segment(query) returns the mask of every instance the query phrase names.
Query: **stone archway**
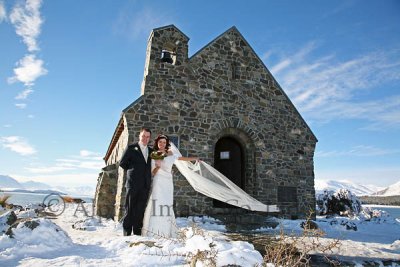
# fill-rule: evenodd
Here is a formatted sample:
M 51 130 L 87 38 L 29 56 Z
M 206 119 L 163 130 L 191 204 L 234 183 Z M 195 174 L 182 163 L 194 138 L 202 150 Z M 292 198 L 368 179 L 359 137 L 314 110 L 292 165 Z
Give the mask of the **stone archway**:
M 237 164 L 240 162 L 240 169 L 233 167 L 238 172 L 240 172 L 240 176 L 232 179 L 229 175 L 225 175 L 236 183 L 239 187 L 252 196 L 256 197 L 257 178 L 255 160 L 255 142 L 254 138 L 251 138 L 249 133 L 239 128 L 229 127 L 219 131 L 218 133 L 211 138 L 215 141 L 213 149 L 214 155 L 214 167 L 219 170 L 224 167 L 224 164 L 228 165 Z M 219 158 L 221 156 L 221 152 L 228 152 L 229 151 L 234 153 L 229 156 L 237 157 L 237 161 L 226 162 L 222 162 L 222 167 Z M 226 205 L 224 206 L 219 205 L 218 202 L 214 201 L 214 207 L 219 208 L 226 208 Z M 226 150 L 226 147 L 231 148 L 235 148 L 232 150 Z M 226 153 L 222 155 L 223 157 L 228 155 Z M 222 174 L 227 174 L 223 170 Z M 233 207 L 230 204 L 229 207 Z

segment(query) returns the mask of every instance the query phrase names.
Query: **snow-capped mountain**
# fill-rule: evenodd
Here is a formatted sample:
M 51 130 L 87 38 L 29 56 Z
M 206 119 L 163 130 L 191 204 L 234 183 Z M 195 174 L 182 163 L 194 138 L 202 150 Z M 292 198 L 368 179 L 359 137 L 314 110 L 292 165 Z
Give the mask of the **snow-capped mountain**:
M 23 187 L 18 181 L 11 177 L 6 175 L 0 175 L 0 188 L 17 188 L 15 189 L 23 188 Z
M 400 195 L 400 181 L 396 183 L 392 185 L 391 185 L 388 187 L 375 193 L 374 195 L 381 196 L 391 196 Z
M 51 188 L 51 186 L 47 184 L 39 182 L 31 181 L 27 181 L 29 182 L 21 182 L 21 185 L 25 188 L 23 189 L 32 190 L 38 190 L 47 189 Z
M 52 186 L 44 183 L 32 181 L 24 182 L 19 182 L 15 179 L 9 176 L 0 175 L 0 189 L 7 191 L 15 191 L 19 192 L 24 191 L 34 193 L 48 193 L 52 192 L 65 194 L 78 197 L 80 196 L 85 197 L 94 197 L 95 191 L 95 187 L 85 186 L 74 187 L 56 186 Z
M 315 180 L 315 189 L 317 194 L 323 193 L 323 191 L 327 190 L 332 191 L 336 191 L 339 189 L 347 189 L 349 190 L 356 195 L 360 196 L 365 195 L 371 195 L 378 191 L 385 189 L 383 188 L 385 187 L 380 187 L 373 185 L 363 185 L 355 183 L 350 181 L 344 180 L 334 181 L 336 180 Z

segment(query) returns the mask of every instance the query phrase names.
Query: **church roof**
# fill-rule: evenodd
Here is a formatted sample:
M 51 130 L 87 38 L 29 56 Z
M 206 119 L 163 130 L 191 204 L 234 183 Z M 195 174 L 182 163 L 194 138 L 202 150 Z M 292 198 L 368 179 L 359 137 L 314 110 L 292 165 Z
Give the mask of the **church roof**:
M 176 30 L 181 34 L 188 40 L 191 39 L 178 28 L 175 25 L 171 24 L 166 26 L 155 28 L 152 30 L 152 33 L 163 30 L 170 28 L 174 28 Z M 151 37 L 151 34 L 150 35 Z

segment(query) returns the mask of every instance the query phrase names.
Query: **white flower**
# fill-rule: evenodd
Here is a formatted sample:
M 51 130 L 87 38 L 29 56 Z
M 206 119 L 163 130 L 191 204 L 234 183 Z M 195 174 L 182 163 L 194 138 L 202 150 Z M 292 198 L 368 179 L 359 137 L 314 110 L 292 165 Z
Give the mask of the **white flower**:
M 138 150 L 138 147 L 133 148 L 136 150 Z

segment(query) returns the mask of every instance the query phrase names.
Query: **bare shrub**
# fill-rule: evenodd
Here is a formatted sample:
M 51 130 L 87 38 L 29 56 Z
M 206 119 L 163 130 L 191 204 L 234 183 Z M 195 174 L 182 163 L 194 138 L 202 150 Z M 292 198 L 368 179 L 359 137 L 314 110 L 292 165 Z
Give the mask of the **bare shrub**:
M 334 214 L 347 216 L 349 215 L 358 214 L 361 210 L 362 206 L 360 201 L 357 196 L 350 191 L 346 189 L 340 189 L 335 192 L 331 191 L 326 191 L 322 194 L 317 195 L 316 204 L 317 202 L 317 212 L 321 215 L 332 215 Z
M 311 215 L 303 225 L 304 227 L 302 234 L 298 236 L 293 234 L 289 235 L 285 234 L 281 224 L 280 230 L 280 234 L 273 239 L 269 244 L 265 245 L 265 249 L 264 262 L 263 266 L 267 266 L 268 263 L 272 263 L 276 266 L 288 266 L 292 267 L 299 266 L 310 266 L 311 254 L 316 253 L 323 254 L 327 262 L 328 262 L 336 267 L 339 263 L 327 257 L 325 254 L 332 253 L 334 249 L 338 249 L 340 246 L 340 242 L 337 238 L 325 244 L 320 239 L 326 235 L 321 229 L 310 229 L 314 227 L 306 227 L 314 224 L 309 223 Z
M 0 196 L 0 207 L 1 205 L 4 209 L 6 207 L 8 203 L 7 202 L 10 197 L 10 195 L 3 195 L 5 196 Z

